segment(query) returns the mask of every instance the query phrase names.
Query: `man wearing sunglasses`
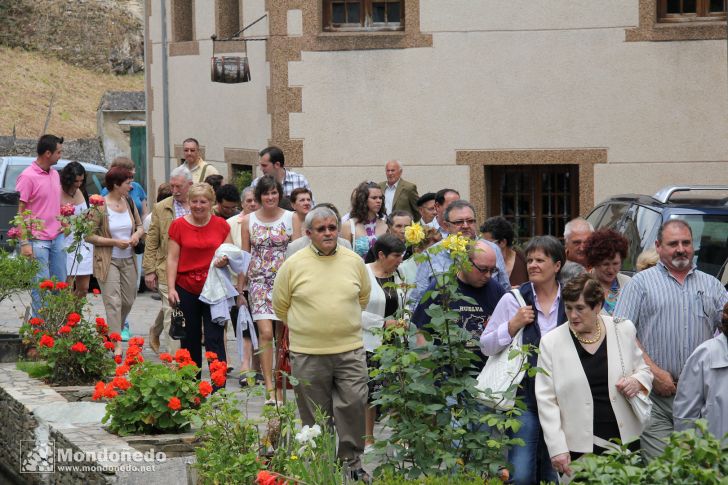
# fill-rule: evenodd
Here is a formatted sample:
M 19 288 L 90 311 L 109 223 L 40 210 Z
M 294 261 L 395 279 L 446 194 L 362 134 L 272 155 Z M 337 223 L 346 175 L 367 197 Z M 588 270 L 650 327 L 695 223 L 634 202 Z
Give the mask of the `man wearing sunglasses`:
M 475 300 L 476 304 L 461 299 L 450 302 L 450 309 L 459 312 L 458 324 L 473 336 L 469 346 L 472 350 L 481 360 L 480 369 L 488 358 L 479 350 L 479 339 L 494 309 L 505 291 L 493 278 L 499 271 L 496 265 L 496 251 L 485 241 L 481 240 L 475 243 L 469 254 L 470 269 L 465 268 L 457 273 L 457 281 L 460 294 Z M 422 332 L 426 332 L 431 319 L 425 312 L 434 301 L 428 300 L 418 306 L 412 318 L 413 323 L 422 331 L 418 335 L 418 344 L 423 345 L 425 341 L 425 337 Z M 434 289 L 436 283 L 432 282 L 427 291 Z M 437 298 L 433 303 L 440 304 Z
M 274 284 L 272 298 L 274 310 L 278 318 L 288 326 L 292 374 L 300 383 L 294 387 L 300 415 L 304 425 L 313 425 L 316 408 L 320 408 L 333 418 L 338 436 L 338 458 L 346 463 L 354 480 L 369 482 L 369 476 L 362 468 L 360 457 L 364 450 L 365 423 L 363 418 L 366 406 L 368 374 L 362 337 L 361 314 L 368 303 L 371 289 L 370 280 L 362 259 L 354 252 L 338 245 L 339 221 L 334 211 L 327 207 L 316 207 L 305 216 L 304 225 L 311 244 L 286 260 L 277 273 Z

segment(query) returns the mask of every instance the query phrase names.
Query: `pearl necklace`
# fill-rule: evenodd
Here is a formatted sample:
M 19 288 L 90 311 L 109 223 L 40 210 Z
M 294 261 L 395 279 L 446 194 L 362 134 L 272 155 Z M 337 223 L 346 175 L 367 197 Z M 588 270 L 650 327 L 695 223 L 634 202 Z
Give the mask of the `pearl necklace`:
M 581 338 L 573 329 L 571 330 L 573 334 L 578 341 L 583 344 L 593 344 L 597 342 L 601 339 L 601 333 L 602 335 L 600 321 L 601 320 L 598 316 L 597 321 L 597 332 L 595 337 L 591 339 Z

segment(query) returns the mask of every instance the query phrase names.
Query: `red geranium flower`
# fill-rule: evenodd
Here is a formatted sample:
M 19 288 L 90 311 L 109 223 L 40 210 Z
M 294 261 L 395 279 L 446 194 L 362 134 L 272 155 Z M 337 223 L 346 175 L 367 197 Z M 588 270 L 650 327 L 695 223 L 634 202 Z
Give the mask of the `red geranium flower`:
M 127 355 L 127 357 L 124 361 L 126 365 L 130 366 L 130 367 L 137 363 L 143 363 L 144 359 L 142 355 L 140 354 L 136 354 L 131 356 Z
M 161 353 L 159 356 L 160 360 L 164 361 L 165 362 L 172 362 L 173 360 L 173 358 L 171 354 L 167 353 Z
M 119 394 L 115 391 L 113 383 L 109 383 L 105 385 L 104 393 L 104 397 L 109 398 L 107 399 L 112 399 L 118 395 Z
M 226 383 L 227 376 L 225 371 L 220 371 L 216 372 L 211 375 L 211 379 L 215 384 L 218 387 L 224 387 Z
M 60 328 L 58 332 L 60 334 L 65 334 L 70 333 L 72 329 L 70 326 L 66 325 Z
M 256 478 L 257 485 L 286 485 L 287 481 L 275 474 L 265 470 L 260 470 Z
M 213 361 L 218 359 L 218 357 L 216 353 L 215 352 L 207 351 L 205 354 L 205 358 L 209 361 Z
M 199 397 L 195 397 L 193 401 L 195 406 L 199 406 L 201 402 L 200 398 Z
M 126 390 L 130 388 L 131 384 L 125 377 L 121 376 L 117 376 L 112 380 L 112 384 L 117 388 L 121 390 Z
M 73 312 L 68 315 L 67 320 L 68 322 L 77 323 L 81 320 L 81 315 L 80 315 L 77 313 Z
M 113 341 L 114 342 L 118 342 L 122 340 L 121 336 L 119 333 L 113 332 L 115 333 L 112 333 L 108 336 L 109 340 Z
M 217 360 L 209 364 L 210 373 L 214 373 L 219 371 L 226 372 L 227 372 L 227 366 L 225 361 L 221 361 Z
M 94 392 L 92 398 L 94 400 L 98 400 L 102 398 L 104 394 L 105 386 L 104 382 L 102 381 L 98 381 L 95 386 Z
M 39 344 L 42 348 L 44 346 L 50 348 L 52 348 L 53 347 L 55 342 L 53 338 L 49 335 L 45 334 L 40 338 Z
M 39 329 L 34 329 L 33 331 L 33 335 L 36 335 L 42 331 Z
M 68 288 L 68 283 L 64 282 L 59 282 L 55 284 L 55 289 L 60 290 L 62 290 Z
M 44 280 L 39 284 L 39 288 L 42 290 L 51 290 L 54 288 L 54 284 L 52 280 Z
M 210 383 L 206 381 L 201 381 L 199 384 L 199 392 L 203 397 L 207 397 L 212 391 L 212 387 Z
M 144 343 L 144 339 L 142 337 L 136 336 L 131 338 L 128 342 L 130 346 L 136 346 L 143 347 Z
M 84 343 L 79 341 L 80 342 L 78 342 L 71 346 L 71 350 L 80 353 L 89 352 L 88 348 L 86 347 Z
M 32 325 L 40 325 L 44 323 L 44 321 L 43 319 L 36 317 L 34 317 L 29 320 L 29 324 Z
M 92 291 L 92 292 L 94 295 L 98 295 L 100 294 L 100 290 L 96 288 L 95 287 Z
M 122 376 L 128 373 L 130 370 L 129 366 L 123 365 L 121 365 L 116 368 L 115 373 L 116 376 Z
M 114 360 L 117 364 L 121 364 L 122 362 L 122 356 L 120 355 L 116 355 L 114 356 Z
M 174 411 L 178 411 L 181 407 L 181 403 L 180 399 L 176 397 L 172 397 L 169 401 L 167 405 L 168 408 Z
M 112 351 L 115 349 L 115 345 L 113 342 L 107 341 L 108 342 L 104 342 L 104 346 L 107 350 Z
M 186 362 L 191 360 L 191 356 L 188 350 L 186 349 L 178 349 L 175 354 L 174 360 L 180 363 Z

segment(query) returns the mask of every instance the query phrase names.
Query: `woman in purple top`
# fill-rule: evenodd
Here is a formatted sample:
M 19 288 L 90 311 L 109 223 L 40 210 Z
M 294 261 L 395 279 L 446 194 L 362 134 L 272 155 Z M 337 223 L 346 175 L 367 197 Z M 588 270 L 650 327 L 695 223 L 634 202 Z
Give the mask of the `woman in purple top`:
M 566 317 L 557 277 L 565 261 L 565 253 L 562 244 L 553 236 L 538 236 L 531 239 L 524 250 L 529 278 L 519 289 L 527 306 L 521 307 L 513 295 L 507 294 L 502 297 L 495 309 L 480 339 L 481 350 L 485 355 L 492 356 L 506 348 L 519 330 L 523 329 L 523 343 L 538 347 L 542 336 L 566 321 Z M 514 437 L 523 439 L 525 446 L 515 446 L 509 450 L 509 461 L 514 466 L 513 481 L 517 485 L 553 481 L 557 480 L 544 439 L 539 420 L 534 388 L 534 378 L 525 375 L 517 394 L 524 399 L 527 408 L 518 419 L 521 424 L 519 431 L 514 433 Z M 537 363 L 537 356 L 533 352 L 528 361 L 534 368 Z

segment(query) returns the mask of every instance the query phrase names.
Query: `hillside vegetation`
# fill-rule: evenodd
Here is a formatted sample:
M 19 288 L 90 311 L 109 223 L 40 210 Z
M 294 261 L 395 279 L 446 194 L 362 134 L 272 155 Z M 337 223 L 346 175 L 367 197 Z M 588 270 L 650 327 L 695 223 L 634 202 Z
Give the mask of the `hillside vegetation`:
M 45 53 L 0 46 L 0 135 L 11 135 L 15 126 L 17 138 L 37 138 L 43 129 L 50 101 L 53 95 L 52 113 L 47 131 L 71 139 L 97 137 L 96 113 L 102 94 L 108 90 L 144 90 L 144 74 L 118 76 L 71 65 Z

